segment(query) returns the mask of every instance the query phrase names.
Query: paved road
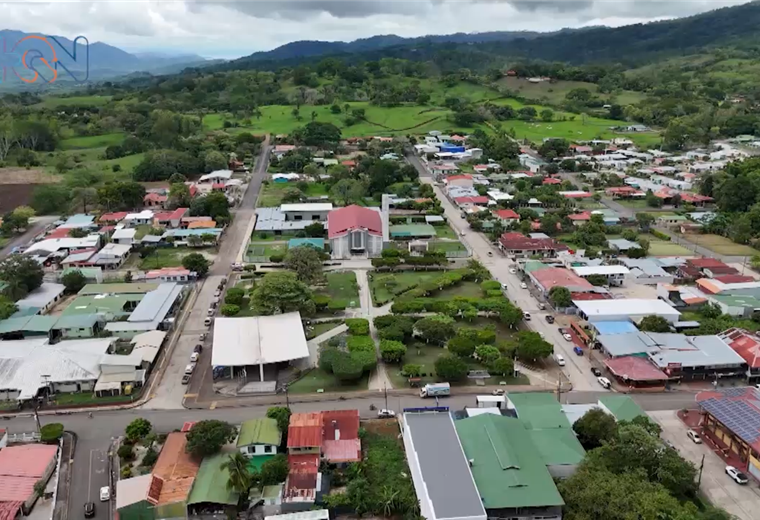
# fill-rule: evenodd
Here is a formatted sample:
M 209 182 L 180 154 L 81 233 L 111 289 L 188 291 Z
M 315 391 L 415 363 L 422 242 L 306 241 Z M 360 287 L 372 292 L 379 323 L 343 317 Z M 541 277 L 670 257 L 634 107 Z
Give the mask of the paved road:
M 32 226 L 23 234 L 13 238 L 0 250 L 0 259 L 10 254 L 11 250 L 15 247 L 25 245 L 33 239 L 37 235 L 43 231 L 45 227 L 60 218 L 56 216 L 41 216 L 33 219 Z
M 511 273 L 510 269 L 517 266 L 503 255 L 482 234 L 470 230 L 469 225 L 461 216 L 460 210 L 455 207 L 438 187 L 434 186 L 434 190 L 441 202 L 448 220 L 457 233 L 464 231 L 465 235 L 461 238 L 470 248 L 474 256 L 488 268 L 494 278 L 507 286 L 507 293 L 510 300 L 532 316 L 532 320 L 525 323 L 530 329 L 542 333 L 547 341 L 553 344 L 556 352 L 562 355 L 567 363 L 562 372 L 572 384 L 574 390 L 602 390 L 591 372 L 591 364 L 585 356 L 580 357 L 573 353 L 572 348 L 574 344 L 566 341 L 558 331 L 558 326 L 548 324 L 545 320 L 547 312 L 538 309 L 538 304 L 529 291 L 520 287 L 521 280 L 516 273 Z M 406 158 L 418 169 L 422 182 L 433 183 L 433 179 L 415 155 Z
M 100 502 L 99 495 L 100 487 L 109 486 L 108 469 L 108 449 L 110 442 L 110 437 L 100 447 L 96 448 L 77 447 L 74 463 L 72 469 L 68 515 L 69 519 L 83 518 L 84 506 L 87 501 L 95 503 L 95 520 L 109 520 L 112 516 L 108 503 Z
M 262 182 L 265 177 L 269 154 L 271 150 L 267 140 L 263 144 L 248 186 L 240 206 L 234 213 L 234 219 L 223 237 L 218 255 L 206 279 L 202 282 L 197 299 L 191 309 L 163 376 L 151 399 L 144 407 L 156 409 L 180 409 L 186 392 L 192 395 L 199 393 L 201 385 L 212 385 L 210 365 L 212 339 L 208 333 L 201 357 L 189 386 L 181 384 L 181 380 L 193 349 L 199 342 L 199 334 L 211 331 L 204 323 L 220 282 L 231 273 L 231 264 L 236 261 L 241 248 L 247 239 L 252 220 L 255 216 L 254 208 Z

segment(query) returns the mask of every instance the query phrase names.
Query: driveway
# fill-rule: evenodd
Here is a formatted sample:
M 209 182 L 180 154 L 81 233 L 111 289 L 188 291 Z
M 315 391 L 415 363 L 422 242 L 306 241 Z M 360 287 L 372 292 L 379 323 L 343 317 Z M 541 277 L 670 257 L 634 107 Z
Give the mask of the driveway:
M 686 435 L 687 428 L 677 416 L 675 411 L 649 411 L 649 415 L 663 427 L 662 438 L 673 443 L 681 455 L 699 468 L 703 457 L 704 461 L 701 483 L 701 489 L 714 505 L 724 509 L 741 520 L 755 520 L 760 517 L 757 510 L 757 506 L 760 500 L 760 490 L 756 482 L 750 478 L 750 483 L 744 486 L 738 485 L 725 474 L 725 464 L 722 459 L 704 444 L 694 444 Z
M 585 356 L 578 356 L 572 351 L 573 344 L 565 340 L 559 332 L 557 326 L 546 323 L 545 318 L 550 312 L 538 310 L 538 304 L 529 291 L 520 287 L 521 281 L 517 273 L 512 274 L 509 269 L 517 266 L 498 251 L 498 249 L 490 244 L 483 234 L 471 230 L 466 220 L 462 218 L 459 209 L 455 207 L 437 186 L 432 186 L 441 203 L 448 221 L 458 234 L 464 230 L 464 236 L 460 237 L 472 251 L 473 256 L 489 269 L 494 279 L 507 286 L 507 297 L 523 310 L 531 314 L 532 320 L 524 323 L 528 328 L 544 335 L 545 339 L 554 345 L 555 352 L 560 354 L 566 359 L 566 365 L 561 371 L 572 384 L 574 390 L 585 390 L 604 391 L 599 385 L 591 372 L 591 365 Z M 408 156 L 407 160 L 419 170 L 421 182 L 433 184 L 433 180 L 425 168 L 416 157 Z

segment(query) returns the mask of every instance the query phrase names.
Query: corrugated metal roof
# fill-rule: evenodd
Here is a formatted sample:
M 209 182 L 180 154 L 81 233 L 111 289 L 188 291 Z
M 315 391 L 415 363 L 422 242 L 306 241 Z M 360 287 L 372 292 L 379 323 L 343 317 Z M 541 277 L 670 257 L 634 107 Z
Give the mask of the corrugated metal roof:
M 155 319 L 167 304 L 178 286 L 174 283 L 163 283 L 155 290 L 147 293 L 132 313 L 128 319 L 129 322 L 151 321 Z M 173 297 L 169 304 L 173 303 L 174 299 Z
M 34 486 L 39 478 L 25 477 L 14 477 L 0 476 L 0 501 L 4 502 L 9 501 L 15 502 L 20 501 L 25 502 L 34 492 Z
M 208 503 L 230 505 L 235 505 L 238 503 L 239 495 L 227 487 L 230 475 L 229 470 L 223 467 L 224 463 L 228 460 L 231 453 L 230 451 L 223 451 L 214 455 L 205 457 L 200 467 L 196 476 L 190 493 L 187 500 L 187 505 L 202 503 Z
M 120 293 L 129 294 L 144 294 L 157 289 L 160 284 L 156 283 L 111 283 L 109 284 L 88 284 L 79 291 L 78 295 L 116 294 Z
M 173 432 L 168 435 L 154 468 L 153 475 L 163 478 L 164 482 L 157 505 L 179 502 L 186 500 L 194 479 L 198 472 L 200 465 L 198 461 L 185 451 L 187 440 L 187 433 Z
M 118 480 L 116 484 L 116 508 L 117 510 L 122 508 L 147 499 L 148 494 L 153 478 L 152 474 L 147 474 L 141 476 Z
M 58 452 L 58 448 L 56 445 L 34 444 L 14 446 L 3 448 L 0 452 L 0 476 L 28 477 L 38 479 L 45 475 L 46 470 Z
M 239 447 L 254 444 L 263 444 L 279 446 L 281 439 L 281 433 L 278 428 L 276 420 L 271 418 L 258 418 L 243 422 L 241 425 L 236 445 Z
M 322 436 L 322 422 L 321 413 L 300 413 L 291 415 L 288 432 L 288 448 L 301 447 L 317 447 L 321 446 Z

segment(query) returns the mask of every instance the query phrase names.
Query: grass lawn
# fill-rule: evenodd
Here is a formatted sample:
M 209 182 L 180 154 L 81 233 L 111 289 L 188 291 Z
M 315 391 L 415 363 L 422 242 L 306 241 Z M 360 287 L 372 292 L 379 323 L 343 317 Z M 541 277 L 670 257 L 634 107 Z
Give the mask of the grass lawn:
M 705 234 L 688 234 L 684 237 L 700 246 L 707 248 L 719 254 L 733 256 L 750 256 L 758 254 L 758 250 L 746 245 L 738 244 L 725 237 L 719 235 Z
M 562 81 L 534 83 L 528 82 L 526 78 L 509 77 L 505 77 L 497 81 L 498 86 L 518 93 L 523 97 L 537 100 L 556 105 L 564 102 L 567 94 L 572 90 L 578 88 L 584 88 L 593 93 L 598 93 L 598 87 L 596 84 L 577 81 Z M 615 102 L 624 105 L 637 103 L 646 98 L 645 94 L 639 92 L 624 90 L 609 96 L 615 98 Z
M 276 207 L 282 204 L 282 198 L 285 190 L 291 188 L 296 188 L 296 184 L 286 183 L 275 183 L 271 182 L 263 186 L 257 201 L 257 207 Z M 316 197 L 323 196 L 328 194 L 325 184 L 310 182 L 304 194 L 308 197 Z
M 191 253 L 203 253 L 207 249 L 199 248 L 189 248 L 182 247 L 178 248 L 163 248 L 157 249 L 145 258 L 140 258 L 139 255 L 133 254 L 123 268 L 133 267 L 137 266 L 140 270 L 159 269 L 165 267 L 178 267 L 182 265 L 182 259 L 187 255 Z
M 455 231 L 447 224 L 443 225 L 434 226 L 436 233 L 436 238 L 445 238 L 457 240 L 458 237 Z
M 100 397 L 96 397 L 94 393 L 85 393 L 57 394 L 55 398 L 55 403 L 60 406 L 73 406 L 99 404 L 110 404 L 130 402 L 139 398 L 139 392 L 133 392 L 133 395 L 121 395 Z
M 332 374 L 325 372 L 319 368 L 315 368 L 298 380 L 288 386 L 288 392 L 292 394 L 298 394 L 315 393 L 320 389 L 326 392 L 341 392 L 367 390 L 368 385 L 369 374 L 365 373 L 358 381 L 351 384 L 340 384 Z
M 443 251 L 447 252 L 456 251 L 467 251 L 467 249 L 461 242 L 457 241 L 432 241 L 429 246 L 429 251 Z
M 5 247 L 5 246 L 11 239 L 7 237 L 0 237 L 0 248 Z
M 464 281 L 455 286 L 447 288 L 433 295 L 432 298 L 437 299 L 451 299 L 455 297 L 459 297 L 480 298 L 484 296 L 481 288 L 479 284 L 471 281 Z
M 337 301 L 344 302 L 348 308 L 353 303 L 355 307 L 360 306 L 359 297 L 359 291 L 355 273 L 351 271 L 346 272 L 332 272 L 326 273 L 327 286 L 319 289 L 316 292 L 320 294 L 324 294 L 330 297 L 332 301 Z
M 306 333 L 307 340 L 313 339 L 343 324 L 343 321 L 339 321 L 335 322 L 323 322 L 317 323 L 313 325 L 313 329 Z
M 135 240 L 140 240 L 144 237 L 151 231 L 152 227 L 153 226 L 147 225 L 139 225 L 135 227 L 135 231 L 136 229 Z
M 85 149 L 103 147 L 119 144 L 123 141 L 125 136 L 124 133 L 110 133 L 112 134 L 107 134 L 92 136 L 78 137 L 62 140 L 60 143 L 60 148 L 64 150 Z
M 287 251 L 287 242 L 255 242 L 249 244 L 248 251 L 248 256 L 263 256 L 267 258 L 277 254 L 285 254 Z
M 661 240 L 647 234 L 645 238 L 650 241 L 650 248 L 648 254 L 650 256 L 692 256 L 694 252 L 680 245 L 667 241 Z
M 434 370 L 434 363 L 439 356 L 447 352 L 446 350 L 439 346 L 433 346 L 420 342 L 415 342 L 407 347 L 407 354 L 404 359 L 403 364 L 417 364 L 422 365 L 422 373 L 426 375 L 422 379 L 422 384 L 430 383 L 435 381 Z M 386 364 L 386 371 L 395 389 L 396 388 L 403 388 L 408 386 L 407 378 L 401 375 L 401 371 L 402 365 L 398 365 Z
M 406 272 L 390 273 L 370 273 L 369 283 L 374 305 L 379 306 L 384 305 L 395 298 L 390 289 L 400 290 L 404 288 L 410 288 L 420 283 L 434 278 L 440 275 L 440 271 L 433 271 L 429 272 L 421 271 L 419 272 L 411 271 Z

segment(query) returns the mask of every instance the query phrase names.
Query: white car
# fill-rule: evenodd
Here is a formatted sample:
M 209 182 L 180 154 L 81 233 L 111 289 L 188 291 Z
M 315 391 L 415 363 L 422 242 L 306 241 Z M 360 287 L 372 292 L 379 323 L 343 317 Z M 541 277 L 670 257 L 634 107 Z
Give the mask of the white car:
M 384 419 L 388 418 L 392 418 L 395 417 L 395 412 L 392 410 L 386 409 L 382 409 L 378 411 L 378 418 Z
M 557 363 L 560 367 L 564 367 L 566 364 L 564 357 L 558 354 L 555 354 L 555 359 Z
M 687 432 L 687 436 L 696 444 L 702 444 L 702 440 L 698 433 L 696 431 L 692 430 L 688 430 Z
M 110 500 L 110 488 L 107 486 L 105 486 L 100 488 L 100 501 L 102 502 L 106 502 Z
M 190 375 L 188 374 L 192 374 L 196 366 L 196 363 L 191 363 L 187 365 L 186 365 L 184 373 Z
M 734 480 L 737 484 L 744 485 L 748 483 L 748 477 L 743 473 L 736 468 L 732 466 L 726 466 L 725 471 L 733 481 Z
M 201 355 L 197 352 L 193 352 L 190 357 L 191 364 L 192 363 L 196 363 L 198 360 L 200 356 Z
M 522 289 L 527 289 L 528 287 L 526 283 L 524 282 L 523 281 L 520 285 Z
M 567 341 L 573 341 L 573 339 L 571 335 L 567 333 L 563 333 L 563 338 Z
M 508 285 L 506 283 L 502 283 L 501 286 L 503 290 L 507 290 L 508 289 Z
M 597 380 L 600 385 L 606 389 L 609 389 L 611 386 L 611 382 L 605 377 L 598 377 Z

